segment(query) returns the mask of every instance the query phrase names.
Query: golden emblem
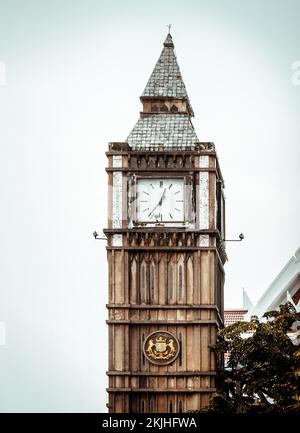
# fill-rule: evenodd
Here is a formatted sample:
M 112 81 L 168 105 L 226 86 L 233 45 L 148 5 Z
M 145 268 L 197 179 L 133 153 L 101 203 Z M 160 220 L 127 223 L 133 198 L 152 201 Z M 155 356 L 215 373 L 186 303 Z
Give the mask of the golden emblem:
M 165 332 L 156 332 L 147 337 L 144 347 L 144 352 L 150 362 L 152 359 L 154 362 L 164 364 L 167 360 L 167 363 L 171 362 L 177 358 L 178 352 L 178 343 L 176 338 L 172 336 L 172 334 Z

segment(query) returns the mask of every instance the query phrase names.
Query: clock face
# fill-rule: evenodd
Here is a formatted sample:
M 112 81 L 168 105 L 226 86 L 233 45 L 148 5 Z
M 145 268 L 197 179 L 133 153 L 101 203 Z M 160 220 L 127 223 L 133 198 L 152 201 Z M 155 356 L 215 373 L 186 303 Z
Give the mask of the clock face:
M 137 207 L 136 212 L 138 222 L 153 223 L 181 223 L 185 221 L 184 190 L 184 178 L 167 178 L 163 179 L 143 178 L 137 179 Z

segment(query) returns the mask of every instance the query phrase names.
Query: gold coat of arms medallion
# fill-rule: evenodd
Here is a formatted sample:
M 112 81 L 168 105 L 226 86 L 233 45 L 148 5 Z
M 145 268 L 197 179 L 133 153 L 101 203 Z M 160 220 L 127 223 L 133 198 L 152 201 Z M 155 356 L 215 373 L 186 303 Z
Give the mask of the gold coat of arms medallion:
M 174 362 L 177 357 L 179 353 L 179 343 L 177 339 L 174 335 L 167 331 L 155 331 L 147 336 L 144 342 L 143 349 L 144 354 L 147 359 L 152 363 L 159 365 L 165 365 Z

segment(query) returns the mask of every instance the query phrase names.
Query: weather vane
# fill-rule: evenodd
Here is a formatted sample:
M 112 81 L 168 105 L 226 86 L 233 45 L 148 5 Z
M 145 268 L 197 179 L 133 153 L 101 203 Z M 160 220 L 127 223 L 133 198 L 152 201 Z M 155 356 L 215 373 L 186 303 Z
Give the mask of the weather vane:
M 169 24 L 167 25 L 168 29 L 168 33 L 170 33 L 171 25 L 172 24 Z

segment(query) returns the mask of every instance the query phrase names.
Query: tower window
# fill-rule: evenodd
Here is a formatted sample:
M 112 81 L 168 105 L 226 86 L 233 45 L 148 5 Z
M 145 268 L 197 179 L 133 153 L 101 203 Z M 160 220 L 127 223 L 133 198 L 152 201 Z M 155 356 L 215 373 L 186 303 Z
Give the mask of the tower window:
M 154 103 L 151 107 L 151 111 L 154 112 L 158 112 L 159 110 L 157 105 L 155 104 Z
M 171 400 L 169 403 L 169 413 L 173 413 L 173 405 Z
M 171 112 L 174 112 L 172 113 L 178 112 L 178 107 L 177 106 L 173 104 L 171 108 Z
M 145 413 L 145 401 L 143 400 L 141 400 L 141 413 Z
M 141 265 L 140 274 L 140 289 L 141 299 L 141 303 L 145 303 L 147 302 L 147 298 L 146 293 L 147 292 L 146 287 L 146 266 L 143 262 Z
M 183 412 L 183 404 L 182 400 L 179 400 L 178 408 L 178 412 L 181 413 Z
M 160 107 L 160 111 L 168 111 L 168 108 L 166 104 L 162 104 Z
M 154 399 L 155 398 L 151 397 L 150 402 L 150 413 L 154 413 Z

